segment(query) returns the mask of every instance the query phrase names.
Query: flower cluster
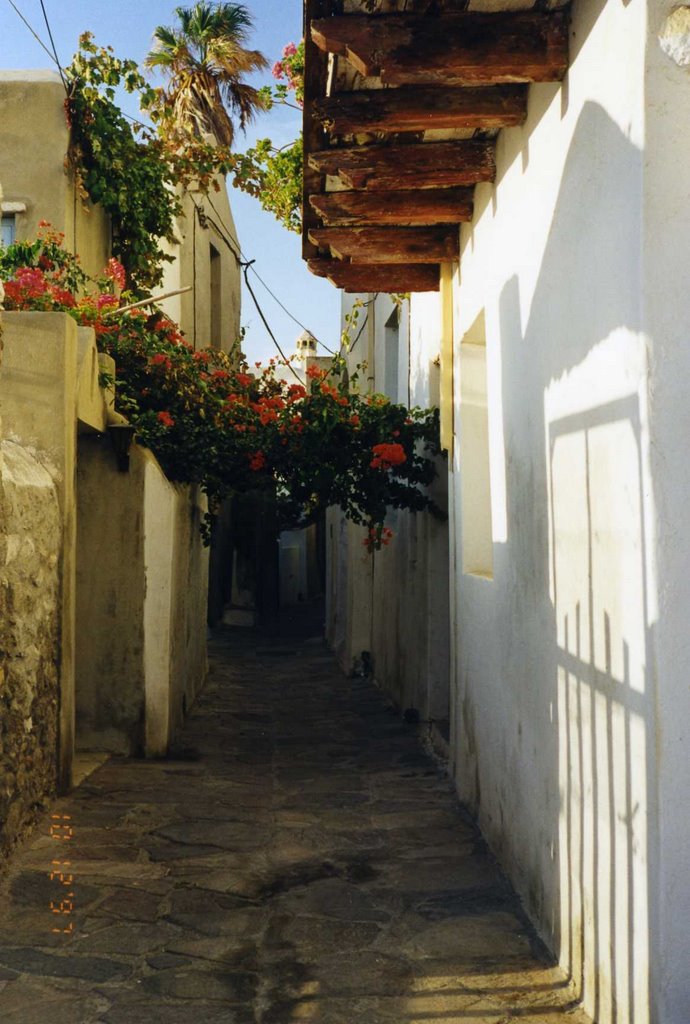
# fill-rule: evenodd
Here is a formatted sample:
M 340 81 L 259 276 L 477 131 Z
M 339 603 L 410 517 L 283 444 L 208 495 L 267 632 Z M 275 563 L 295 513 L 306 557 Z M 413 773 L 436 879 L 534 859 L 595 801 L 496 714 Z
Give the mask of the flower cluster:
M 362 543 L 370 554 L 377 550 L 389 545 L 393 537 L 393 531 L 382 524 L 375 524 L 369 528 Z
M 407 457 L 405 450 L 399 442 L 377 444 L 372 447 L 373 457 L 370 463 L 371 468 L 378 469 L 388 470 L 400 465 L 406 461 Z
M 208 496 L 211 510 L 232 493 L 263 492 L 275 496 L 281 528 L 298 527 L 316 519 L 330 506 L 338 504 L 352 521 L 368 525 L 367 550 L 374 551 L 389 543 L 393 533 L 384 525 L 389 507 L 420 510 L 435 508 L 425 489 L 435 476 L 434 457 L 439 451 L 437 412 L 394 405 L 383 396 L 359 395 L 356 372 L 348 382 L 338 359 L 327 370 L 312 364 L 301 381 L 292 366 L 273 360 L 250 370 L 247 364 L 213 348 L 194 351 L 177 326 L 161 312 L 116 311 L 122 270 L 111 262 L 101 278 L 78 291 L 62 286 L 73 269 L 74 258 L 60 250 L 47 268 L 42 247 L 20 249 L 32 261 L 19 266 L 19 252 L 13 245 L 0 254 L 0 278 L 4 276 L 3 263 L 13 269 L 6 283 L 13 309 L 60 309 L 95 330 L 98 348 L 112 356 L 116 365 L 116 405 L 135 427 L 139 443 L 151 448 L 170 480 L 199 484 Z
M 304 70 L 305 66 L 304 53 L 304 40 L 297 45 L 293 42 L 287 44 L 283 50 L 282 59 L 274 63 L 272 70 L 273 77 L 280 81 L 285 81 L 287 90 L 293 91 L 297 103 L 302 107 L 304 98 Z

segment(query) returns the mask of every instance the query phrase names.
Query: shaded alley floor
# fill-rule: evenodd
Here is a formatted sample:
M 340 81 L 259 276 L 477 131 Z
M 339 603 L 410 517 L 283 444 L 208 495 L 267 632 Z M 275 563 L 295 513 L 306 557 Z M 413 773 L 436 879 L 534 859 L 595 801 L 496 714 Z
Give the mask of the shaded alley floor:
M 213 642 L 212 675 L 188 721 L 178 758 L 152 762 L 111 760 L 71 795 L 57 802 L 28 842 L 15 853 L 5 885 L 0 923 L 0 1020 L 5 1024 L 294 1024 L 305 1021 L 326 1024 L 500 1024 L 515 1019 L 530 1024 L 581 1024 L 587 1019 L 572 1007 L 572 993 L 561 975 L 543 957 L 511 892 L 472 826 L 463 818 L 446 777 L 420 749 L 417 738 L 369 681 L 344 679 L 322 645 L 260 647 L 241 631 L 225 632 Z M 49 908 L 69 893 L 60 915 Z

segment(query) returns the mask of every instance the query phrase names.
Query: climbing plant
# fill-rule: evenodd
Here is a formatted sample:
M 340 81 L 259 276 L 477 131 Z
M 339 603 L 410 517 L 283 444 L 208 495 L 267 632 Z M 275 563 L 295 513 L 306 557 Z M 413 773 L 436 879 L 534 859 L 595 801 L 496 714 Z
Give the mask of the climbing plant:
M 233 155 L 229 162 L 233 184 L 257 199 L 263 208 L 274 215 L 289 231 L 301 231 L 302 214 L 303 150 L 301 132 L 298 138 L 283 147 L 276 147 L 270 138 L 263 138 L 243 153 Z M 301 109 L 304 97 L 304 42 L 290 43 L 284 47 L 282 58 L 273 65 L 272 73 L 279 83 L 272 88 L 266 85 L 261 91 L 266 110 L 282 105 Z
M 180 180 L 175 165 L 154 128 L 127 120 L 115 101 L 116 89 L 121 86 L 129 93 L 138 93 L 142 110 L 155 109 L 157 95 L 140 73 L 135 61 L 118 59 L 110 47 L 96 47 L 91 34 L 81 35 L 79 50 L 65 71 L 68 87 L 66 109 L 71 131 L 70 159 L 82 197 L 102 206 L 112 219 L 114 254 L 124 265 L 132 287 L 138 290 L 150 289 L 160 282 L 165 261 L 172 259 L 160 249 L 160 239 L 174 240 L 175 217 L 182 211 L 176 188 Z
M 280 525 L 287 528 L 307 524 L 331 505 L 339 505 L 350 520 L 366 525 L 365 546 L 371 551 L 390 542 L 385 520 L 388 507 L 436 510 L 425 489 L 435 476 L 434 456 L 439 452 L 437 412 L 392 404 L 385 396 L 360 392 L 360 369 L 348 377 L 342 360 L 337 358 L 326 368 L 311 366 L 303 383 L 295 379 L 288 366 L 274 361 L 249 369 L 244 359 L 209 348 L 196 352 L 169 318 L 156 308 L 119 312 L 118 305 L 130 297 L 121 291 L 125 268 L 112 260 L 99 279 L 90 282 L 48 226 L 38 241 L 0 250 L 0 279 L 4 279 L 7 309 L 63 311 L 95 329 L 99 349 L 113 356 L 116 364 L 116 405 L 135 427 L 139 442 L 152 450 L 170 479 L 200 485 L 208 496 L 211 512 L 231 494 L 263 491 L 276 495 Z

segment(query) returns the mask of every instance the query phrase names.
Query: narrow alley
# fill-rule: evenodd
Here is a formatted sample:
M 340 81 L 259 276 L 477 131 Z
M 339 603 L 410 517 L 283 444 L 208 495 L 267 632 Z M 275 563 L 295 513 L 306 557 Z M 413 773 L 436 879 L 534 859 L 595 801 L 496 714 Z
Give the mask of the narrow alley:
M 516 1018 L 528 1024 L 581 1024 L 587 1019 L 573 1006 L 570 986 L 546 959 L 510 889 L 471 824 L 462 816 L 447 778 L 421 748 L 417 737 L 369 681 L 344 678 L 319 642 L 265 645 L 241 631 L 226 630 L 215 637 L 209 683 L 191 714 L 176 757 L 158 761 L 110 760 L 69 796 L 56 802 L 24 847 L 16 851 L 6 885 L 0 929 L 0 1019 L 6 1024 L 287 1024 L 308 1020 L 328 1024 L 450 1024 L 455 1021 L 500 1024 Z

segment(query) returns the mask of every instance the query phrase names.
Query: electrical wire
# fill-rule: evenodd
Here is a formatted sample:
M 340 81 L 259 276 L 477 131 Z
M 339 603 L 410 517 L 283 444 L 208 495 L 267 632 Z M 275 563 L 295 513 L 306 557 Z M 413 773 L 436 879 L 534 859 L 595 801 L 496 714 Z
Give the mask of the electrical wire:
M 54 56 L 55 61 L 66 93 L 69 94 L 69 90 L 62 66 L 60 62 L 45 5 L 43 0 L 39 0 L 48 33 Z
M 263 279 L 253 265 L 254 261 L 249 261 L 253 273 L 268 293 L 292 321 L 313 337 L 317 343 L 331 355 L 336 356 L 336 352 L 316 337 L 313 333 L 307 326 L 294 316 Z M 222 216 L 212 200 L 211 196 L 207 196 L 208 201 L 226 230 L 228 230 L 222 219 Z M 244 260 L 248 259 L 238 245 L 240 257 Z M 214 224 L 214 225 L 218 231 L 218 225 Z
M 248 279 L 248 272 L 251 267 L 251 262 L 246 262 L 242 264 L 246 285 L 258 312 L 267 331 L 283 360 L 297 380 L 301 385 L 303 381 L 297 373 L 278 342 L 264 314 Z
M 16 5 L 13 0 L 8 0 L 8 2 L 31 33 L 52 61 L 57 64 L 58 68 L 62 70 L 56 57 L 40 37 Z
M 211 224 L 217 231 L 221 239 L 233 254 L 243 272 L 246 286 L 262 321 L 277 350 L 297 380 L 301 382 L 301 379 L 292 367 L 269 324 L 254 291 L 249 283 L 248 271 L 252 270 L 269 292 L 273 295 L 253 267 L 254 260 L 248 260 L 239 246 L 229 234 L 220 214 L 210 196 L 206 197 L 221 221 L 223 227 L 207 214 L 190 192 L 190 197 L 195 207 L 201 223 L 205 221 Z M 319 342 L 332 356 L 337 355 L 321 342 Z M 303 328 L 311 334 L 307 327 Z M 288 313 L 294 321 L 296 319 Z

